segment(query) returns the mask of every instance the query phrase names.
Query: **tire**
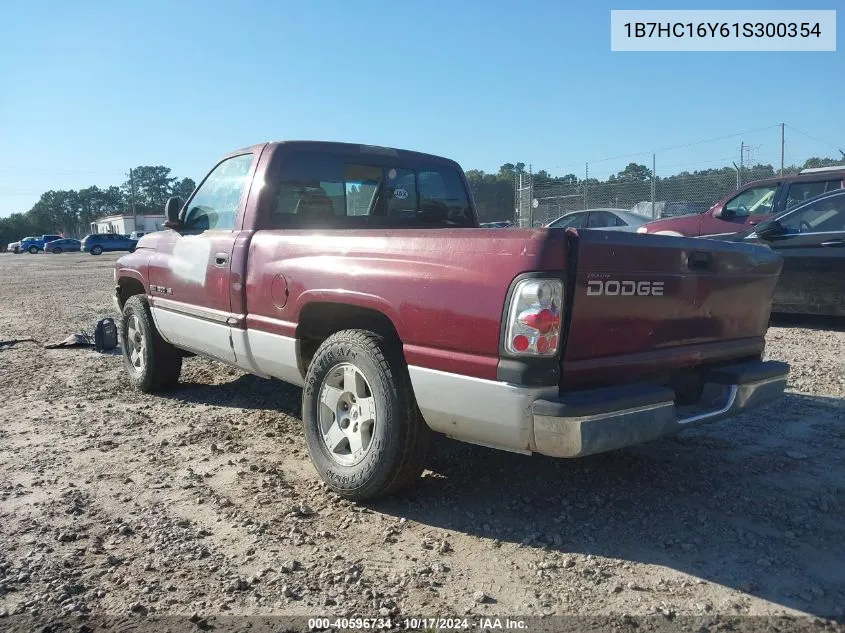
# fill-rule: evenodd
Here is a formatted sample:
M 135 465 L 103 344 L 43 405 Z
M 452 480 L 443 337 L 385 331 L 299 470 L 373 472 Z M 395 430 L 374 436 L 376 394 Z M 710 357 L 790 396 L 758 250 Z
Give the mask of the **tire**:
M 130 381 L 135 388 L 143 392 L 148 393 L 174 386 L 178 381 L 182 365 L 182 358 L 178 349 L 163 340 L 155 327 L 147 298 L 142 295 L 134 295 L 126 301 L 121 316 L 120 341 L 125 365 Z
M 62 248 L 60 247 L 55 247 L 51 250 L 54 254 L 58 254 L 62 253 Z
M 35 246 L 31 246 L 28 248 L 28 252 L 31 254 L 37 254 L 39 249 Z
M 102 254 L 103 250 L 102 246 L 96 245 L 91 248 L 90 253 L 95 256 L 98 256 Z
M 391 494 L 417 480 L 423 471 L 430 441 L 431 433 L 421 416 L 414 399 L 407 370 L 398 347 L 377 334 L 363 330 L 344 330 L 331 335 L 320 345 L 309 366 L 303 392 L 302 418 L 309 456 L 320 476 L 333 491 L 347 499 L 361 501 Z

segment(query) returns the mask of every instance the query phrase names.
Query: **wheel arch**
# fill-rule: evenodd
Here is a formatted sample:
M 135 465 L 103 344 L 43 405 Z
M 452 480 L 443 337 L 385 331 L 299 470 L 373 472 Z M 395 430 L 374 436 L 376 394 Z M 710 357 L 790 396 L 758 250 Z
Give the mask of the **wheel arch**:
M 117 283 L 116 294 L 119 306 L 122 310 L 127 300 L 132 296 L 140 294 L 147 295 L 147 292 L 141 277 L 126 273 L 130 271 L 124 271 Z
M 357 329 L 370 331 L 397 345 L 397 350 L 403 361 L 402 340 L 394 323 L 388 315 L 376 309 L 352 304 L 330 301 L 314 301 L 304 305 L 300 311 L 296 332 L 297 348 L 297 361 L 300 373 L 305 376 L 315 353 L 324 340 L 336 332 L 349 329 Z

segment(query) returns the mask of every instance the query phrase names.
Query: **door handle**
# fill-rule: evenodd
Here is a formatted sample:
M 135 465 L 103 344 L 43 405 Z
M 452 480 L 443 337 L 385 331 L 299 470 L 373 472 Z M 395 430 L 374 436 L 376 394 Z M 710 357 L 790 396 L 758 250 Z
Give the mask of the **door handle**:
M 694 270 L 705 270 L 710 266 L 711 260 L 711 256 L 709 253 L 701 251 L 693 251 L 688 255 L 687 262 L 689 269 Z
M 839 239 L 838 239 L 828 241 L 820 243 L 822 247 L 841 247 L 845 246 L 845 240 Z
M 230 256 L 226 253 L 215 253 L 215 265 L 222 267 L 226 265 Z

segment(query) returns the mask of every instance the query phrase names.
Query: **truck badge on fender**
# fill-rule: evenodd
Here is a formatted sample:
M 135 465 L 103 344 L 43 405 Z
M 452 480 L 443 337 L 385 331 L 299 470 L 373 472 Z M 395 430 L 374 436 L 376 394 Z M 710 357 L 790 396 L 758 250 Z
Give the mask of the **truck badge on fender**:
M 664 290 L 664 282 L 637 281 L 627 280 L 622 281 L 614 280 L 589 280 L 587 283 L 587 296 L 594 296 L 600 295 L 613 296 L 663 296 Z

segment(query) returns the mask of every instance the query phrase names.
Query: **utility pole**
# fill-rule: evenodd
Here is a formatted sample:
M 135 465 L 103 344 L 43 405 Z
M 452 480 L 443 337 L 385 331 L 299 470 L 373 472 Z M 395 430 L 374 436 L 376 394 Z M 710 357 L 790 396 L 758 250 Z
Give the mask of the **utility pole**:
M 534 194 L 533 189 L 533 179 L 532 166 L 529 162 L 528 183 L 528 190 L 529 220 L 530 227 L 533 228 L 534 215 L 533 206 L 533 198 Z
M 741 145 L 740 162 L 739 169 L 738 182 L 738 186 L 741 186 L 742 182 L 742 173 L 745 150 L 744 142 L 742 142 Z
M 585 162 L 585 169 L 584 192 L 584 209 L 586 210 L 588 207 L 588 189 L 589 169 L 589 164 Z
M 656 185 L 656 153 L 653 153 L 652 169 L 651 184 L 651 213 L 653 218 L 657 218 L 656 209 L 656 195 L 655 191 Z
M 780 172 L 779 176 L 783 177 L 784 165 L 784 158 L 785 136 L 785 124 L 781 122 L 781 151 Z
M 138 231 L 137 222 L 137 217 L 135 197 L 135 191 L 133 173 L 131 167 L 129 171 L 130 185 L 130 193 L 131 203 L 133 218 L 133 231 Z

